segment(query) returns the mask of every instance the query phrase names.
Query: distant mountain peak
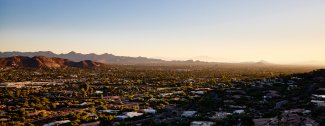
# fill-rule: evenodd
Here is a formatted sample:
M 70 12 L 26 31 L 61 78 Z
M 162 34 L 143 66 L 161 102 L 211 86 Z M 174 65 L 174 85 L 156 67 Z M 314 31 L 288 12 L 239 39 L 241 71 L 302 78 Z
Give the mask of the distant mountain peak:
M 40 53 L 48 53 L 55 54 L 53 52 L 49 51 L 37 51 Z
M 271 63 L 265 60 L 261 60 L 255 63 L 259 64 L 271 64 Z
M 249 64 L 262 65 L 271 65 L 274 63 L 271 63 L 265 60 L 261 60 L 257 62 L 250 61 L 252 62 L 239 62 L 242 64 Z
M 78 54 L 74 51 L 71 51 L 67 54 Z

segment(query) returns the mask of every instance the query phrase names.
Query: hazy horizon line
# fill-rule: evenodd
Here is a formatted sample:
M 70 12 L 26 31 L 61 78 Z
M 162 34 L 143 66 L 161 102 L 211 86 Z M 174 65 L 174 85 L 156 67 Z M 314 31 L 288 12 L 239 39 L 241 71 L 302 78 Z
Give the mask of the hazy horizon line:
M 95 52 L 90 53 L 73 51 L 63 52 L 57 52 L 48 50 L 46 51 L 42 50 L 44 51 L 38 50 L 40 51 L 19 51 L 15 50 L 13 51 L 0 51 L 2 53 L 15 52 L 26 53 L 45 52 L 50 52 L 56 54 L 56 55 L 74 53 L 85 55 L 90 54 L 100 55 L 109 54 L 116 56 L 131 57 L 143 57 L 153 59 L 158 59 L 166 61 L 185 61 L 189 60 L 205 62 L 212 63 L 255 63 L 262 62 L 271 64 L 284 65 L 292 65 L 311 66 L 325 66 L 325 61 L 320 60 L 308 61 L 302 61 L 283 63 L 275 62 L 267 60 L 261 59 L 256 61 L 250 60 L 240 61 L 227 58 L 219 57 L 212 57 L 203 55 L 199 56 L 189 57 L 171 57 L 157 56 L 153 57 L 143 56 L 134 56 L 120 55 L 106 52 L 104 53 L 93 53 Z M 205 61 L 204 58 L 207 58 Z M 214 59 L 216 60 L 211 60 Z M 220 59 L 222 60 L 217 60 Z

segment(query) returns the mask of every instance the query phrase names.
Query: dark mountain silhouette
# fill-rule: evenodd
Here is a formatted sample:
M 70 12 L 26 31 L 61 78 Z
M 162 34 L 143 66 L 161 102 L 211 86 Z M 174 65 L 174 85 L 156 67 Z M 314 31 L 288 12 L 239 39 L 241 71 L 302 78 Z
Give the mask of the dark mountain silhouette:
M 265 66 L 272 65 L 276 65 L 278 64 L 274 64 L 264 60 L 261 60 L 257 62 L 240 62 L 240 64 L 252 65 Z
M 105 53 L 100 55 L 92 53 L 88 54 L 83 54 L 72 51 L 66 54 L 56 54 L 50 51 L 27 52 L 18 52 L 14 51 L 12 52 L 0 52 L 0 57 L 5 57 L 22 56 L 31 57 L 38 56 L 55 57 L 72 60 L 72 61 L 77 62 L 88 60 L 104 63 L 115 64 L 167 64 L 177 64 L 181 65 L 188 64 L 221 64 L 241 64 L 248 65 L 246 64 L 257 65 L 272 65 L 266 61 L 254 62 L 232 63 L 212 62 L 206 62 L 195 60 L 184 60 L 186 61 L 179 60 L 169 61 L 158 59 L 149 58 L 143 57 L 138 57 L 120 56 L 116 56 L 112 54 Z
M 263 60 L 260 61 L 255 63 L 260 64 L 272 64 L 270 62 Z
M 131 64 L 156 63 L 161 63 L 166 62 L 166 61 L 159 59 L 154 59 L 143 57 L 135 57 L 121 56 L 117 56 L 110 54 L 107 53 L 99 55 L 93 53 L 87 54 L 75 53 L 77 52 L 72 51 L 66 54 L 56 54 L 50 51 L 41 51 L 37 52 L 0 52 L 0 57 L 4 57 L 23 56 L 31 57 L 38 56 L 55 57 L 67 59 L 77 62 L 85 60 L 97 61 L 98 62 L 114 64 Z
M 44 56 L 36 56 L 32 57 L 20 56 L 12 56 L 14 57 L 0 58 L 0 67 L 6 67 L 25 68 L 63 68 L 70 67 L 85 68 L 89 68 L 102 67 L 106 66 L 105 64 L 97 62 L 89 61 L 91 60 L 86 60 L 78 62 L 71 61 L 67 59 L 59 58 L 52 58 Z

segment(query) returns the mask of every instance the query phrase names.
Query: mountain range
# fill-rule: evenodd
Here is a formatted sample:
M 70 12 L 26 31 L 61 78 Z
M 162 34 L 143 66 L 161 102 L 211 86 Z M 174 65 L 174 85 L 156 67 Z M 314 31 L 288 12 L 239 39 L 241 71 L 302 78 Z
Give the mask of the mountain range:
M 107 53 L 99 55 L 93 53 L 87 54 L 75 53 L 77 52 L 72 51 L 66 54 L 56 54 L 50 51 L 27 52 L 17 52 L 13 51 L 15 52 L 0 52 L 0 57 L 4 57 L 23 56 L 30 57 L 39 56 L 52 57 L 68 59 L 73 61 L 77 62 L 85 60 L 89 60 L 103 63 L 118 64 L 143 64 L 158 63 L 162 63 L 166 62 L 166 61 L 159 59 L 155 59 L 143 57 L 135 57 L 121 56 L 117 56 L 110 54 Z
M 42 56 L 27 57 L 23 56 L 12 56 L 14 57 L 0 58 L 0 66 L 1 68 L 5 67 L 24 68 L 65 68 L 69 67 L 84 68 L 90 68 L 103 67 L 107 65 L 105 64 L 88 60 L 85 60 L 77 62 L 72 61 L 67 59 L 59 58 L 53 58 Z
M 94 53 L 86 54 L 79 53 L 72 51 L 68 53 L 64 54 L 56 54 L 50 51 L 27 52 L 20 52 L 14 51 L 12 52 L 0 52 L 0 58 L 17 57 L 18 56 L 25 57 L 22 59 L 25 59 L 29 57 L 32 58 L 38 58 L 38 56 L 42 56 L 44 57 L 57 59 L 72 60 L 69 62 L 83 62 L 87 61 L 88 62 L 108 64 L 120 64 L 125 65 L 125 64 L 129 65 L 138 64 L 153 64 L 158 65 L 162 64 L 177 65 L 196 65 L 198 64 L 227 65 L 231 64 L 236 65 L 260 65 L 274 65 L 270 63 L 265 61 L 255 62 L 232 63 L 220 62 L 207 62 L 196 60 L 178 60 L 168 61 L 160 59 L 151 58 L 143 57 L 138 57 L 118 56 L 106 53 L 99 55 Z
M 293 65 L 283 65 L 275 64 L 262 60 L 258 62 L 242 62 L 238 63 L 216 62 L 207 62 L 196 60 L 178 60 L 168 61 L 160 59 L 140 57 L 116 56 L 112 54 L 105 53 L 100 55 L 92 53 L 88 54 L 77 53 L 73 51 L 65 54 L 56 54 L 50 51 L 26 52 L 20 52 L 15 51 L 11 52 L 0 52 L 0 68 L 6 67 L 41 68 L 64 68 L 68 67 L 85 68 L 92 68 L 103 67 L 114 64 L 123 65 L 182 65 L 190 66 L 197 65 L 212 65 L 214 66 L 231 68 L 236 67 L 243 67 L 247 68 L 256 67 L 264 68 L 269 67 L 286 67 L 290 66 L 295 67 L 300 67 Z

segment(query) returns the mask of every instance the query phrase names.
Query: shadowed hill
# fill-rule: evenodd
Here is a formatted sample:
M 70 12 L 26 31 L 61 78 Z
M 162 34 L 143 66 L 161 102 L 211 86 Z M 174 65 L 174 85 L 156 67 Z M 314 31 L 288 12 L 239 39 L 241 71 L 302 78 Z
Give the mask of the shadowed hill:
M 42 56 L 27 57 L 21 56 L 12 56 L 14 57 L 0 58 L 0 67 L 8 67 L 27 68 L 64 68 L 68 67 L 87 68 L 92 68 L 105 66 L 105 64 L 97 62 L 89 61 L 91 60 L 86 60 L 78 62 L 71 61 L 67 59 L 59 58 L 53 58 Z
M 107 53 L 99 55 L 93 53 L 87 54 L 75 53 L 77 52 L 72 51 L 66 54 L 56 54 L 50 51 L 40 51 L 36 52 L 0 52 L 0 57 L 4 57 L 23 56 L 31 57 L 38 56 L 55 57 L 67 59 L 77 62 L 85 60 L 89 60 L 98 62 L 114 64 L 134 64 L 153 63 L 163 63 L 166 61 L 159 59 L 154 59 L 143 57 L 138 57 L 120 56 L 116 56 L 112 54 L 107 54 Z

